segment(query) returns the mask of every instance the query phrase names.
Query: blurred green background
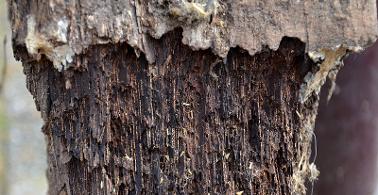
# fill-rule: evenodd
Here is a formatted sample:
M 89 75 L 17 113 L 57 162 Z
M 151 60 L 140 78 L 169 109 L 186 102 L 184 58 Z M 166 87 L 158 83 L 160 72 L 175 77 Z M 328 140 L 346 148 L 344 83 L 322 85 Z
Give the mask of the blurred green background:
M 25 76 L 22 72 L 22 65 L 13 58 L 11 43 L 11 35 L 7 15 L 7 9 L 6 0 L 0 0 L 0 82 L 3 76 L 2 72 L 4 67 L 4 59 L 6 59 L 6 72 L 2 90 L 0 93 L 0 195 L 37 195 L 46 194 L 47 190 L 47 183 L 45 173 L 47 165 L 45 153 L 45 141 L 41 129 L 42 123 L 39 112 L 37 112 L 32 97 L 26 88 L 25 80 Z M 4 52 L 4 46 L 3 41 L 6 36 L 7 42 Z

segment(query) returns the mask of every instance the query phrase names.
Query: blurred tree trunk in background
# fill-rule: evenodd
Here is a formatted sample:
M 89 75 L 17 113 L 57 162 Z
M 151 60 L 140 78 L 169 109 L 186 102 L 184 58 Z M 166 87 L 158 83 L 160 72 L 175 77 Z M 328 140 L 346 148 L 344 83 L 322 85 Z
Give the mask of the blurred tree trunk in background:
M 4 194 L 4 195 L 8 194 L 8 188 L 9 184 L 8 177 L 9 152 L 8 147 L 10 142 L 8 128 L 6 124 L 7 120 L 6 119 L 5 109 L 3 103 L 3 98 L 4 100 L 3 94 L 1 89 L 0 92 L 0 194 Z M 6 32 L 5 25 L 0 26 L 0 73 L 6 65 L 7 61 L 6 46 Z M 6 12 L 6 7 L 3 2 L 0 1 L 0 12 L 2 12 Z M 3 83 L 5 75 L 4 74 L 0 74 L 0 85 L 4 86 L 4 83 Z M 0 22 L 6 22 L 5 18 L 1 13 L 0 14 Z
M 225 59 L 221 59 L 209 49 L 196 51 L 184 44 L 185 28 L 172 30 L 157 40 L 146 34 L 130 43 L 119 41 L 119 37 L 108 37 L 118 30 L 104 22 L 112 13 L 120 12 L 122 17 L 109 18 L 115 25 L 132 16 L 138 33 L 142 33 L 140 25 L 153 25 L 147 16 L 139 16 L 144 9 L 150 10 L 150 3 L 142 1 L 132 1 L 132 10 L 127 7 L 131 2 L 104 1 L 10 1 L 10 16 L 12 24 L 15 55 L 22 60 L 28 88 L 32 94 L 44 121 L 43 131 L 47 139 L 49 194 L 191 194 L 206 194 L 210 193 L 231 194 L 305 194 L 305 180 L 317 178 L 317 169 L 309 160 L 313 127 L 319 98 L 315 92 L 332 68 L 337 70 L 337 61 L 345 55 L 348 49 L 340 46 L 337 50 L 324 50 L 325 65 L 315 64 L 306 53 L 306 44 L 296 38 L 278 37 L 281 42 L 277 51 L 263 47 L 260 52 L 252 56 L 242 48 L 232 48 Z M 303 15 L 325 16 L 328 20 L 319 22 L 315 16 L 299 24 L 294 16 L 292 23 L 278 13 L 276 8 L 283 9 L 281 13 L 297 13 L 296 8 L 303 10 L 315 4 L 286 2 L 288 4 L 270 4 L 271 18 L 280 19 L 277 23 L 261 21 L 278 29 L 277 25 L 283 24 L 294 25 L 287 32 L 296 32 L 298 25 L 304 25 L 302 40 L 314 41 L 317 49 L 339 45 L 337 41 L 367 45 L 375 36 L 374 30 L 365 31 L 366 37 L 347 35 L 338 37 L 340 29 L 346 25 L 361 25 L 361 29 L 370 29 L 370 20 L 356 23 L 342 23 L 349 20 L 338 20 L 340 13 L 331 18 L 329 11 L 322 12 L 323 4 L 318 4 L 317 10 L 308 9 Z M 222 28 L 234 23 L 237 29 L 254 26 L 250 10 L 244 10 L 244 23 L 238 24 L 239 12 L 226 12 L 218 17 L 208 15 L 209 3 L 201 9 L 202 4 L 184 1 L 150 1 L 159 6 L 151 14 L 157 14 L 169 7 L 170 17 L 178 17 L 176 21 L 185 26 L 183 17 L 194 17 L 194 24 L 204 18 L 203 25 L 218 25 L 222 31 L 221 38 L 235 35 Z M 371 14 L 368 7 L 362 10 L 354 0 L 354 4 L 344 3 L 335 8 L 349 8 L 346 18 L 363 13 Z M 231 3 L 221 0 L 222 6 L 232 9 L 234 4 L 251 9 L 265 4 L 255 4 L 243 2 Z M 278 35 L 274 33 L 256 32 L 270 38 L 261 44 L 266 44 Z M 251 41 L 246 35 L 250 31 L 240 32 L 245 43 Z M 81 13 L 93 9 L 97 12 L 88 16 Z M 315 27 L 327 23 L 333 29 Z M 72 48 L 82 53 L 71 56 Z M 324 29 L 335 34 L 323 36 Z M 129 28 L 126 37 L 132 39 L 132 32 Z M 316 30 L 309 39 L 309 29 Z M 212 43 L 215 48 L 219 44 L 218 39 Z M 98 13 L 101 17 L 92 24 Z M 67 29 L 69 16 L 72 25 Z M 266 18 L 270 14 L 261 13 Z M 141 48 L 138 41 L 144 42 Z M 337 43 L 328 43 L 328 39 Z M 151 55 L 155 57 L 152 64 Z M 328 10 L 334 7 L 325 6 Z M 337 25 L 331 21 L 339 21 Z M 305 98 L 299 95 L 305 93 Z M 122 12 L 127 8 L 129 12 Z
M 378 44 L 376 44 L 365 52 L 359 55 L 351 55 L 346 61 L 345 67 L 340 71 L 337 82 L 338 88 L 328 105 L 325 101 L 321 101 L 319 112 L 319 116 L 316 125 L 316 133 L 318 137 L 318 153 L 317 164 L 321 173 L 319 179 L 316 183 L 316 194 L 338 195 L 373 194 L 374 190 L 378 190 L 377 180 L 378 166 L 378 90 L 377 86 L 378 80 Z M 324 98 L 327 95 L 323 93 Z
M 0 114 L 0 194 L 4 194 L 4 195 L 8 194 L 8 178 L 7 180 L 8 174 L 8 158 L 7 160 L 8 155 L 8 151 L 9 137 L 7 128 L 5 124 L 5 116 L 2 114 Z M 1 103 L 0 105 L 0 110 L 3 111 L 4 109 Z

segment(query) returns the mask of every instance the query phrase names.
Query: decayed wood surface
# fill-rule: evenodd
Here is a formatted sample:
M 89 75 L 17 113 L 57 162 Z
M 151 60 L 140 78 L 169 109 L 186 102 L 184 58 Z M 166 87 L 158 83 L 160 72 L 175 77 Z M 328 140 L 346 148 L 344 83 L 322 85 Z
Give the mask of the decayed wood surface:
M 372 42 L 376 35 L 375 1 L 339 1 L 310 3 L 310 1 L 283 1 L 276 3 L 261 1 L 181 1 L 177 0 L 157 1 L 51 1 L 9 1 L 15 54 L 23 63 L 28 88 L 34 97 L 45 123 L 43 130 L 47 138 L 49 167 L 48 174 L 50 194 L 149 194 L 153 193 L 202 194 L 305 194 L 305 180 L 314 180 L 318 173 L 314 164 L 310 162 L 312 132 L 318 103 L 317 92 L 330 72 L 338 72 L 340 60 L 351 50 L 355 50 Z
M 169 192 L 205 194 L 209 193 L 232 194 L 243 190 L 247 194 L 289 194 L 294 188 L 293 175 L 296 170 L 294 163 L 308 158 L 311 133 L 301 117 L 311 117 L 315 115 L 317 97 L 302 106 L 298 101 L 297 93 L 300 82 L 310 65 L 305 62 L 304 44 L 295 39 L 285 39 L 277 52 L 267 50 L 253 57 L 239 49 L 232 50 L 225 65 L 221 62 L 209 51 L 193 51 L 181 43 L 180 31 L 170 33 L 160 40 L 151 42 L 155 47 L 158 56 L 156 65 L 149 65 L 143 56 L 138 59 L 132 49 L 125 44 L 97 46 L 89 49 L 87 53 L 77 58 L 77 67 L 60 73 L 46 60 L 35 63 L 24 64 L 29 89 L 36 98 L 37 105 L 44 114 L 45 125 L 43 129 L 48 139 L 50 194 L 58 194 L 62 191 L 73 194 L 110 194 L 114 191 L 121 194 L 128 193 L 155 193 L 165 194 Z M 304 171 L 299 177 L 305 177 L 308 173 Z

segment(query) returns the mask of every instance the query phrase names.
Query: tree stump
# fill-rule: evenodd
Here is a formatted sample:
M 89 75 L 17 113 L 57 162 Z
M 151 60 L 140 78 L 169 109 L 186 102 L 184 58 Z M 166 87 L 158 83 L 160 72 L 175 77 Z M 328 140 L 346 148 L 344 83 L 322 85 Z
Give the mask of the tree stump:
M 177 0 L 126 1 L 108 0 L 65 0 L 39 0 L 21 1 L 9 0 L 15 56 L 22 61 L 27 80 L 27 86 L 33 96 L 44 121 L 43 131 L 47 139 L 49 194 L 306 194 L 305 182 L 317 179 L 318 171 L 310 158 L 314 124 L 319 100 L 318 93 L 327 77 L 334 78 L 341 65 L 341 59 L 350 52 L 360 50 L 373 42 L 377 35 L 376 5 L 374 0 L 326 1 L 275 1 Z

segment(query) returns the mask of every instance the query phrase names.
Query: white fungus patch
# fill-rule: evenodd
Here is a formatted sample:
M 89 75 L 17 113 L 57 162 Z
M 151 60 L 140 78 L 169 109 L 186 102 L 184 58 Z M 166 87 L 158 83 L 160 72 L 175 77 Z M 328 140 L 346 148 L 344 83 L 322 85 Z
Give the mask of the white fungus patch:
M 64 42 L 62 43 L 67 43 L 67 35 L 68 21 L 65 19 L 61 19 L 63 20 L 59 20 L 57 24 L 57 28 L 56 35 L 57 41 Z
M 69 63 L 72 63 L 75 53 L 73 51 L 67 43 L 67 30 L 68 24 L 67 20 L 60 20 L 57 24 L 57 28 L 55 28 L 55 31 L 51 31 L 51 36 L 55 41 L 59 41 L 66 44 L 55 45 L 49 40 L 48 36 L 40 34 L 36 29 L 36 22 L 33 15 L 29 15 L 27 18 L 27 35 L 25 41 L 26 47 L 30 55 L 32 55 L 38 62 L 44 54 L 48 59 L 52 61 L 55 68 L 56 68 L 60 71 L 66 69 Z
M 187 1 L 183 0 L 185 1 L 179 1 L 175 4 L 171 4 L 169 7 L 169 12 L 172 16 L 177 17 L 178 20 L 183 21 L 190 23 L 193 21 L 198 20 L 202 20 L 206 19 L 212 14 L 217 14 L 217 10 L 219 5 L 217 1 L 218 0 L 210 0 L 199 2 L 192 1 L 192 2 Z
M 324 53 L 316 51 L 310 51 L 309 53 L 308 51 L 308 56 L 310 57 L 313 62 L 318 62 L 322 60 L 324 60 L 325 56 L 324 57 Z

